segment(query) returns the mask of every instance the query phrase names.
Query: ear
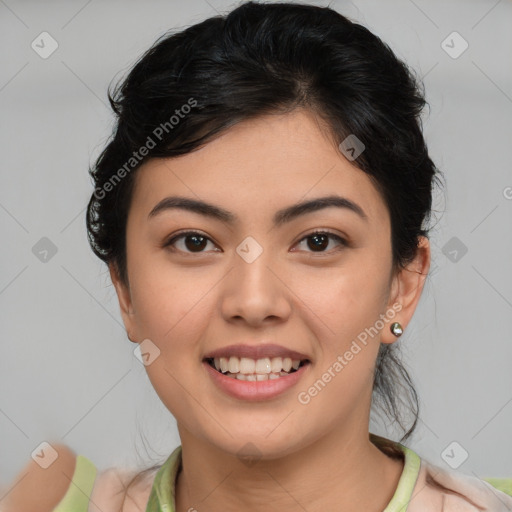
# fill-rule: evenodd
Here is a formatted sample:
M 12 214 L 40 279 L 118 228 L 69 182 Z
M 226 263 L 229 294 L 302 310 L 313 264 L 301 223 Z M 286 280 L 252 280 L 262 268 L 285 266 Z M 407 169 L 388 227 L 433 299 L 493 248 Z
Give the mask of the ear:
M 132 302 L 129 287 L 121 281 L 117 267 L 114 263 L 109 263 L 108 266 L 111 279 L 116 291 L 123 321 L 129 340 L 137 344 L 132 334 L 136 332 L 136 327 Z
M 420 298 L 429 269 L 431 256 L 429 239 L 421 235 L 418 239 L 418 245 L 415 258 L 404 268 L 397 272 L 392 279 L 391 291 L 389 301 L 387 307 L 396 311 L 394 318 L 388 322 L 382 331 L 381 338 L 381 343 L 393 343 L 399 339 L 390 332 L 390 325 L 394 322 L 400 322 L 404 332 L 412 317 Z M 398 305 L 402 306 L 398 311 Z

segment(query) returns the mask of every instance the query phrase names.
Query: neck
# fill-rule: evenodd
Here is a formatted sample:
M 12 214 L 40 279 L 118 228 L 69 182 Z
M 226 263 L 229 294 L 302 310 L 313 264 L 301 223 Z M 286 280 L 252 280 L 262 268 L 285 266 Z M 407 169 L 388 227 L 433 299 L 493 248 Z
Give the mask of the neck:
M 259 511 L 270 506 L 281 512 L 295 512 L 299 509 L 315 512 L 328 510 L 347 511 L 365 510 L 375 512 L 384 510 L 394 494 L 403 469 L 403 461 L 390 458 L 371 442 L 368 432 L 336 431 L 288 455 L 274 459 L 262 458 L 251 464 L 242 462 L 238 457 L 197 439 L 181 429 L 180 434 L 182 442 L 182 468 L 176 481 L 176 511 L 206 510 L 214 512 L 243 508 L 247 512 Z

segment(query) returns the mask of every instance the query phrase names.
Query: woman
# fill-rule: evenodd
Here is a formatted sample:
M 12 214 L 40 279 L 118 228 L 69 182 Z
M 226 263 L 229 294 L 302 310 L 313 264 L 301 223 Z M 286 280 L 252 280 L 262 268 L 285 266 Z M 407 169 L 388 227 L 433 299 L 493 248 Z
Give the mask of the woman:
M 262 4 L 247 2 L 224 17 L 215 17 L 161 39 L 142 57 L 110 99 L 118 120 L 113 136 L 91 171 L 95 188 L 88 206 L 87 225 L 92 250 L 108 265 L 129 339 L 140 346 L 141 358 L 157 394 L 177 420 L 181 444 L 162 465 L 134 476 L 110 470 L 97 475 L 93 463 L 81 455 L 61 470 L 75 480 L 54 510 L 133 510 L 202 511 L 278 509 L 282 512 L 332 510 L 404 511 L 511 510 L 512 498 L 478 478 L 436 467 L 402 444 L 413 432 L 419 416 L 417 397 L 408 375 L 393 352 L 420 299 L 430 263 L 428 229 L 433 187 L 440 178 L 422 136 L 420 117 L 425 101 L 411 72 L 376 35 L 328 8 L 286 3 Z M 378 406 L 405 431 L 400 443 L 369 433 L 371 405 Z M 414 423 L 408 428 L 398 406 L 401 386 Z

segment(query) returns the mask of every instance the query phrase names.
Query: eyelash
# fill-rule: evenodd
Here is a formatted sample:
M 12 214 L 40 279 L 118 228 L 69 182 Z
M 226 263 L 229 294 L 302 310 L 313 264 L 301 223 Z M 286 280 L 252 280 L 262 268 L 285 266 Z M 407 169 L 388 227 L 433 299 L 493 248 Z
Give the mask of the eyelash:
M 300 243 L 307 239 L 316 235 L 327 235 L 331 239 L 338 241 L 342 247 L 346 247 L 350 244 L 343 238 L 336 234 L 330 231 L 326 230 L 316 230 L 304 236 L 298 243 Z M 171 238 L 171 239 L 164 243 L 163 247 L 171 247 L 178 240 L 185 237 L 192 235 L 198 235 L 213 243 L 213 241 L 208 237 L 199 232 L 195 231 L 186 231 L 177 234 Z M 333 252 L 336 252 L 341 249 L 337 249 L 329 251 L 320 251 L 316 253 L 313 251 L 305 251 L 313 254 L 329 254 Z M 181 252 L 188 255 L 200 254 L 204 254 L 205 251 L 196 253 L 177 250 L 175 247 L 171 250 Z

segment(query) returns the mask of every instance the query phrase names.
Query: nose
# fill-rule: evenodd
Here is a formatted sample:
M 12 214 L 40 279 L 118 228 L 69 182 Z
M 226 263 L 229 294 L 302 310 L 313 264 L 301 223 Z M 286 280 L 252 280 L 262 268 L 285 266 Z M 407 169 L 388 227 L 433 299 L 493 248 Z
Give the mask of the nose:
M 292 293 L 286 283 L 285 277 L 278 267 L 272 262 L 271 251 L 265 250 L 257 259 L 251 262 L 246 261 L 236 254 L 234 258 L 234 266 L 223 281 L 221 296 L 221 312 L 226 322 L 244 322 L 253 327 L 263 326 L 267 324 L 286 321 L 291 312 L 291 297 Z

